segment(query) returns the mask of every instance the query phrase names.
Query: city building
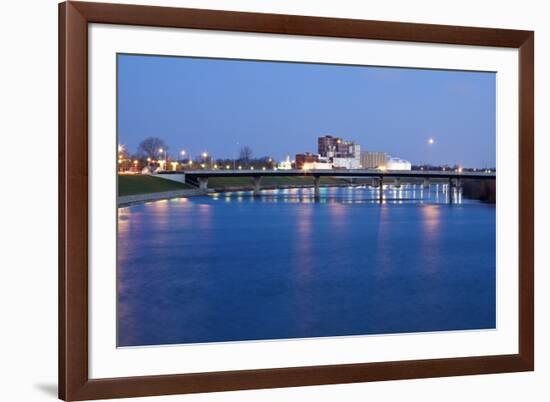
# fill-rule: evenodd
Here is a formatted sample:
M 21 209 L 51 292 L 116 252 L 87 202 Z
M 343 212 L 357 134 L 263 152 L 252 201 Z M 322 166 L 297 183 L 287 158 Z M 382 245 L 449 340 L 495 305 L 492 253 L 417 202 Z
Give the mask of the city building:
M 307 162 L 303 164 L 302 169 L 307 170 L 329 170 L 333 168 L 333 164 L 328 157 L 324 157 L 318 156 L 317 161 L 313 162 Z
M 380 168 L 386 168 L 387 154 L 382 152 L 378 152 L 362 151 L 360 159 L 361 167 L 365 169 Z
M 411 162 L 400 158 L 394 157 L 389 157 L 386 162 L 386 169 L 389 170 L 411 170 Z
M 314 154 L 307 152 L 303 154 L 296 154 L 295 159 L 295 168 L 298 169 L 303 169 L 304 164 L 309 164 L 314 163 L 319 161 L 319 155 Z
M 333 157 L 332 160 L 332 165 L 334 168 L 347 169 L 359 169 L 361 168 L 360 159 L 355 157 L 353 158 L 349 157 L 345 158 L 341 158 Z
M 278 164 L 278 169 L 281 170 L 291 170 L 292 168 L 292 161 L 290 160 L 290 156 L 287 155 L 286 159 Z
M 360 149 L 360 145 L 352 141 L 345 140 L 341 138 L 326 135 L 328 136 L 318 137 L 318 152 L 320 157 L 330 158 L 329 160 L 335 168 L 357 169 L 361 167 L 360 158 L 361 154 Z

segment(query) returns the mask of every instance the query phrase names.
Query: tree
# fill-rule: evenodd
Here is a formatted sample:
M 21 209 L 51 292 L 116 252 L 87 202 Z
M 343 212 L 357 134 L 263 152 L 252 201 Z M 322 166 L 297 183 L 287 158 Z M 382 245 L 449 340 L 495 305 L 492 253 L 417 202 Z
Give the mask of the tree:
M 249 162 L 251 160 L 253 153 L 252 148 L 248 146 L 244 146 L 240 149 L 239 156 L 239 160 L 241 160 L 245 162 Z
M 157 159 L 159 156 L 159 152 L 161 148 L 163 150 L 164 156 L 168 147 L 162 139 L 155 137 L 148 137 L 139 144 L 138 151 L 140 153 L 146 158 Z

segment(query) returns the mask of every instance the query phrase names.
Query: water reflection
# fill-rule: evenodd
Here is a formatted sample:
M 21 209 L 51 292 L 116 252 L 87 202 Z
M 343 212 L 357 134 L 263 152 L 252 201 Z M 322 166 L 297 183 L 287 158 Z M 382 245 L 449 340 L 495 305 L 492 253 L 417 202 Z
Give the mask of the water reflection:
M 257 198 L 249 192 L 221 193 L 209 196 L 149 203 L 118 209 L 118 341 L 121 346 L 270 339 L 448 330 L 453 329 L 495 328 L 495 207 L 457 197 L 458 205 L 446 205 L 445 186 L 435 184 L 429 188 L 403 184 L 398 189 L 389 184 L 384 189 L 385 203 L 379 204 L 379 189 L 368 186 L 323 189 L 317 201 L 311 188 L 266 190 Z
M 215 200 L 223 198 L 225 202 L 238 201 L 273 203 L 281 202 L 288 203 L 309 203 L 313 202 L 322 203 L 380 203 L 380 191 L 382 191 L 382 203 L 396 204 L 415 203 L 440 203 L 445 204 L 449 201 L 448 196 L 450 191 L 448 185 L 436 183 L 426 187 L 422 184 L 384 184 L 383 187 L 363 185 L 340 187 L 320 187 L 319 198 L 315 198 L 314 188 L 299 188 L 263 189 L 259 195 L 254 196 L 252 191 L 243 191 L 216 193 L 209 195 Z M 460 204 L 469 200 L 463 201 L 461 190 L 453 190 L 453 204 Z

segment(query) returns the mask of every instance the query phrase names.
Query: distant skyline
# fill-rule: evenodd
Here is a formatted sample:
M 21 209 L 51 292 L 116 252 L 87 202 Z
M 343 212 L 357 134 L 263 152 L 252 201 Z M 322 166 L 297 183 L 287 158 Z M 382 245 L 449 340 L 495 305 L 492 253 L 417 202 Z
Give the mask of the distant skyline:
M 254 157 L 269 156 L 281 161 L 289 154 L 292 159 L 296 153 L 317 152 L 317 137 L 331 135 L 358 142 L 363 150 L 383 152 L 409 160 L 414 164 L 424 163 L 458 165 L 466 167 L 495 167 L 496 154 L 496 73 L 274 62 L 155 56 L 118 55 L 118 140 L 131 153 L 135 153 L 140 142 L 147 137 L 159 137 L 167 143 L 170 157 L 178 157 L 181 150 L 194 157 L 206 151 L 215 158 L 237 158 L 241 146 L 251 146 Z

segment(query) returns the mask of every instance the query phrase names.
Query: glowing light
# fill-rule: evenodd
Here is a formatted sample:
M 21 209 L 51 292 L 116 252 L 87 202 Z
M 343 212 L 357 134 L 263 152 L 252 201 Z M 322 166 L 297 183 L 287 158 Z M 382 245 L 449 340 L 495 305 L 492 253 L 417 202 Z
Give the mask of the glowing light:
M 124 150 L 124 146 L 122 145 L 118 145 L 118 152 L 122 152 Z
M 250 170 L 254 170 L 254 167 L 252 166 L 251 165 Z
M 185 152 L 187 151 L 183 150 L 179 153 L 183 156 L 187 153 Z
M 134 160 L 134 162 L 133 163 L 137 165 L 138 164 L 138 160 Z
M 163 153 L 164 152 L 162 148 L 160 148 L 159 151 L 159 153 Z
M 432 145 L 433 143 L 434 145 L 434 141 L 435 142 L 433 138 L 429 138 L 428 140 L 428 144 Z
M 458 172 L 461 173 L 463 172 L 463 168 L 461 166 L 459 169 L 458 167 Z
M 242 166 L 239 165 L 238 168 L 240 171 L 242 168 Z
M 207 158 L 208 157 L 208 153 L 207 152 L 203 152 L 202 156 L 204 157 L 202 158 Z
M 230 166 L 228 165 L 226 165 L 226 169 L 230 169 Z
M 262 170 L 265 171 L 266 169 L 265 165 L 263 168 L 262 166 Z
M 201 167 L 204 168 L 205 168 L 205 164 L 201 164 Z
M 187 163 L 190 165 L 194 164 L 193 163 L 191 160 Z
M 149 156 L 147 159 L 147 162 L 151 162 L 151 158 Z
M 214 169 L 217 169 L 218 167 L 216 163 L 214 166 Z

